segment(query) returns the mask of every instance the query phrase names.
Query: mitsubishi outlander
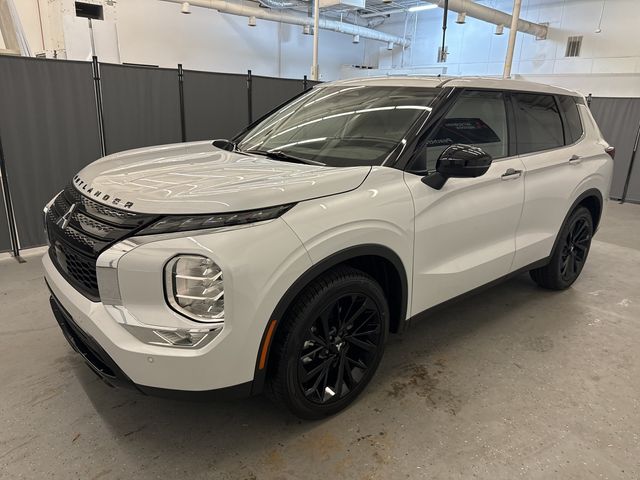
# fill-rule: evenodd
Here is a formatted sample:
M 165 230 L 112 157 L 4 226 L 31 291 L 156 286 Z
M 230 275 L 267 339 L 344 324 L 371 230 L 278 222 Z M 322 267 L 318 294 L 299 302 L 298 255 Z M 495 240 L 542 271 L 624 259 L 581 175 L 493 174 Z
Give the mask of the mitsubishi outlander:
M 565 290 L 581 275 L 609 193 L 614 149 L 605 142 L 581 94 L 564 89 L 515 80 L 463 78 L 384 77 L 341 81 L 319 85 L 270 113 L 232 139 L 149 147 L 110 155 L 87 166 L 44 209 L 50 249 L 43 259 L 53 312 L 68 341 L 94 371 L 112 385 L 129 386 L 144 393 L 176 397 L 253 395 L 265 391 L 300 417 L 312 419 L 334 414 L 353 402 L 371 380 L 381 360 L 388 334 L 404 331 L 410 319 L 442 303 L 526 270 L 540 287 Z

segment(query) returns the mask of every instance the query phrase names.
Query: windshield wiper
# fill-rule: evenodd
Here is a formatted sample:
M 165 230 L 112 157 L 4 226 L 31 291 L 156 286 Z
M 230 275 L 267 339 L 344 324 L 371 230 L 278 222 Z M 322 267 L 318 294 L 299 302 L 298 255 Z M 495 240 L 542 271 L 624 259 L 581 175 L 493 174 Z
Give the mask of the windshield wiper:
M 279 150 L 271 150 L 267 151 L 261 150 L 245 150 L 244 153 L 253 153 L 265 156 L 272 159 L 291 162 L 311 165 L 326 166 L 326 164 L 318 161 L 303 158 L 291 155 L 286 153 Z

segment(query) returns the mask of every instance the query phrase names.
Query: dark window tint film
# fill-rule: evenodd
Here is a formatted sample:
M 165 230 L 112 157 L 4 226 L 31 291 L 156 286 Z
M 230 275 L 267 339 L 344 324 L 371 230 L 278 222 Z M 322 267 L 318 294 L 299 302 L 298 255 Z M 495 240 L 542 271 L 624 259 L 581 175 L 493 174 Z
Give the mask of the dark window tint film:
M 464 144 L 479 147 L 495 159 L 506 157 L 508 153 L 507 119 L 502 92 L 468 91 L 463 93 L 449 112 L 443 122 L 429 138 L 426 143 L 426 148 L 415 159 L 411 169 L 415 171 L 433 171 L 436 167 L 437 159 L 448 146 L 455 144 Z
M 516 101 L 517 143 L 518 154 L 522 154 L 556 148 L 564 145 L 564 140 L 562 122 L 555 100 L 552 95 L 546 95 L 523 93 L 517 93 L 512 95 Z
M 573 97 L 565 96 L 558 97 L 560 107 L 564 115 L 565 121 L 565 138 L 566 144 L 572 144 L 579 140 L 583 133 L 583 129 L 580 117 L 576 103 Z

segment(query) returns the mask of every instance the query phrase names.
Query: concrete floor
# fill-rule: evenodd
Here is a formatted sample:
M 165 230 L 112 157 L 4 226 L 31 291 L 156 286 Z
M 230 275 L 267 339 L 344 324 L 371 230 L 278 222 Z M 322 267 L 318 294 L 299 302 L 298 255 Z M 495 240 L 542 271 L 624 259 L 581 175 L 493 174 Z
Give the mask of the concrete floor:
M 640 206 L 611 204 L 580 280 L 566 292 L 541 291 L 524 275 L 446 309 L 421 322 L 402 337 L 392 337 L 379 372 L 358 402 L 344 413 L 322 422 L 301 422 L 260 397 L 231 403 L 190 404 L 145 397 L 108 387 L 98 380 L 69 348 L 50 313 L 38 257 L 32 256 L 22 266 L 11 260 L 0 261 L 0 478 L 118 479 L 150 478 L 277 479 L 343 478 L 353 479 L 448 478 L 533 479 L 640 478 Z

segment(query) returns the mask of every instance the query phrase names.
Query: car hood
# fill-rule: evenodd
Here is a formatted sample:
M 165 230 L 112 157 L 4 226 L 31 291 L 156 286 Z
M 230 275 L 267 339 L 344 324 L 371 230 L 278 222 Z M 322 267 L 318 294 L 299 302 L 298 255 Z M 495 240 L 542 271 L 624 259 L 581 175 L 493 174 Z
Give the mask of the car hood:
M 74 183 L 77 189 L 97 202 L 142 213 L 171 214 L 223 213 L 255 209 L 301 201 L 345 192 L 357 188 L 365 179 L 372 168 L 366 166 L 342 168 L 293 163 L 221 150 L 212 146 L 210 142 L 194 142 L 139 149 L 107 156 L 87 166 L 74 177 Z

